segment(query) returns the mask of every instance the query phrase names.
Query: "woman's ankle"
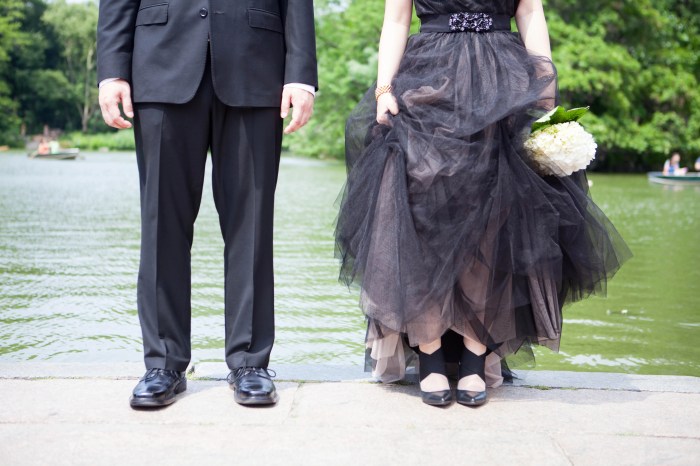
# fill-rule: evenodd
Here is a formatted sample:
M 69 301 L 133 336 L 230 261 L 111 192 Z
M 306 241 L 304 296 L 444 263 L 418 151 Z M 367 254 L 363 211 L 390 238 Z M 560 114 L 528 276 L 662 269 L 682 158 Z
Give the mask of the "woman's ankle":
M 420 383 L 421 391 L 426 392 L 435 392 L 449 390 L 449 382 L 446 375 L 446 368 L 440 339 L 424 345 L 419 345 L 418 350 L 420 369 Z
M 459 379 L 457 389 L 462 391 L 477 392 L 484 392 L 486 389 L 485 376 L 485 363 L 487 352 L 487 347 L 481 343 L 472 339 L 464 337 L 463 342 L 464 346 L 460 364 Z
M 487 347 L 480 342 L 464 336 L 463 340 L 463 344 L 466 349 L 470 351 L 474 354 L 480 356 L 487 351 Z
M 481 392 L 486 390 L 486 385 L 484 380 L 478 375 L 473 374 L 461 378 L 458 382 L 457 389 L 475 392 Z
M 448 379 L 446 375 L 436 373 L 432 373 L 420 381 L 420 387 L 421 391 L 426 392 L 435 392 L 449 390 L 450 388 Z

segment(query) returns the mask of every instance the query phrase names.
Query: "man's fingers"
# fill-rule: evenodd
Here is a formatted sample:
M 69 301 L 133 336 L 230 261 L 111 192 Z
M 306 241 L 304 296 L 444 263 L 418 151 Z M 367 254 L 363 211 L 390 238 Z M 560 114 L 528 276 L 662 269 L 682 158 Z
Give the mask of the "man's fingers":
M 298 106 L 294 112 L 294 119 L 297 123 L 299 128 L 307 124 L 310 118 L 312 113 L 312 109 L 309 105 L 305 104 L 306 105 Z
M 108 126 L 119 129 L 126 129 L 132 126 L 131 122 L 125 119 L 120 110 L 119 105 L 121 102 L 125 115 L 130 118 L 134 117 L 133 105 L 130 94 L 130 87 L 127 81 L 121 80 L 109 82 L 101 87 L 99 93 L 99 101 L 103 119 Z
M 131 128 L 132 124 L 127 120 L 120 116 L 115 120 L 115 127 L 119 129 L 124 129 Z
M 292 120 L 285 130 L 285 134 L 289 134 L 296 131 L 301 128 L 307 124 L 312 114 L 312 110 L 307 107 L 294 107 L 293 112 Z
M 103 118 L 106 124 L 111 127 L 118 128 L 118 126 L 116 126 L 114 109 L 116 104 L 110 101 L 106 101 L 101 104 L 101 109 Z
M 130 94 L 130 90 L 126 92 L 122 92 L 122 105 L 124 113 L 128 118 L 133 118 L 134 116 L 133 106 Z
M 290 108 L 292 95 L 289 89 L 285 88 L 283 90 L 280 115 L 282 119 L 286 118 L 289 112 Z
M 286 102 L 291 102 L 292 108 L 292 119 L 288 126 L 284 129 L 284 133 L 287 134 L 293 133 L 305 125 L 309 120 L 313 112 L 313 105 L 314 101 L 313 96 L 304 90 L 290 89 L 290 99 Z M 286 99 L 283 98 L 283 104 Z
M 299 120 L 293 118 L 290 122 L 288 126 L 284 129 L 284 134 L 289 134 L 294 132 L 301 128 L 301 125 Z
M 289 134 L 294 132 L 302 127 L 301 120 L 301 110 L 296 107 L 292 108 L 292 119 L 289 124 L 284 130 L 284 134 Z
M 118 129 L 125 129 L 131 127 L 131 123 L 122 117 L 118 106 L 115 102 L 114 104 L 109 104 L 103 111 L 103 118 L 108 126 Z
M 107 110 L 109 115 L 111 119 L 111 126 L 120 129 L 125 129 L 131 127 L 131 123 L 124 119 L 121 113 L 119 108 L 118 101 L 114 101 L 108 102 Z

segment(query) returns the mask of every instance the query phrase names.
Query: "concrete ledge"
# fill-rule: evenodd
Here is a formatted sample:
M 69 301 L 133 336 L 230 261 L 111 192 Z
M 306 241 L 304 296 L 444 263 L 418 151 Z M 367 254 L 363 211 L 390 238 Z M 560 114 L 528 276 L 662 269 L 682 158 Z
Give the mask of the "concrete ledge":
M 619 373 L 552 371 L 524 371 L 516 371 L 517 379 L 513 382 L 514 387 L 569 389 L 616 390 L 627 391 L 679 393 L 700 393 L 700 377 L 627 374 Z M 27 363 L 6 363 L 0 363 L 0 379 L 37 379 L 48 378 L 67 379 L 78 378 L 135 379 L 142 376 L 144 369 L 141 363 L 100 364 L 31 362 Z M 277 374 L 277 381 L 318 382 L 373 382 L 370 374 L 365 372 L 361 366 L 315 365 L 277 365 L 273 367 Z M 189 368 L 189 378 L 196 380 L 225 380 L 228 374 L 228 370 L 224 363 L 196 363 Z
M 514 384 L 489 390 L 489 404 L 475 410 L 456 404 L 443 409 L 421 404 L 419 386 L 403 384 L 372 384 L 361 367 L 335 366 L 278 365 L 276 384 L 281 401 L 273 407 L 256 409 L 239 406 L 224 379 L 229 372 L 223 363 L 196 363 L 190 373 L 187 388 L 171 408 L 148 411 L 133 411 L 127 404 L 136 379 L 144 373 L 142 364 L 61 364 L 41 363 L 0 363 L 0 463 L 15 465 L 83 465 L 166 464 L 174 466 L 244 464 L 254 466 L 325 465 L 458 464 L 495 465 L 696 465 L 700 456 L 700 378 L 600 373 L 520 371 Z
M 507 386 L 489 391 L 490 402 L 476 410 L 455 404 L 443 409 L 423 405 L 417 385 L 384 385 L 355 382 L 302 383 L 281 381 L 276 384 L 281 401 L 270 408 L 248 408 L 237 405 L 226 382 L 193 378 L 175 404 L 165 409 L 141 412 L 130 409 L 127 402 L 135 381 L 112 378 L 44 378 L 40 377 L 0 378 L 0 463 L 10 465 L 97 465 L 166 464 L 173 466 L 246 464 L 251 466 L 330 465 L 439 465 L 443 464 L 510 465 L 697 465 L 700 457 L 700 394 L 627 390 L 631 383 L 619 390 L 549 389 L 545 387 Z M 537 374 L 539 383 L 548 380 L 544 374 Z

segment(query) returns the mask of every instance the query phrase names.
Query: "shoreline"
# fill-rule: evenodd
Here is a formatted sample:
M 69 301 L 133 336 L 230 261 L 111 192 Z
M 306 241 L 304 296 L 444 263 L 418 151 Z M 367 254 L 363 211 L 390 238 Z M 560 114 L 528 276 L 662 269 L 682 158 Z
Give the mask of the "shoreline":
M 514 370 L 515 380 L 506 387 L 525 388 L 606 390 L 700 394 L 700 376 L 648 375 L 608 372 L 585 372 L 542 370 Z M 0 362 L 0 382 L 5 379 L 33 380 L 54 379 L 84 379 L 137 380 L 145 370 L 142 363 L 107 363 L 103 364 L 91 363 L 8 362 Z M 364 372 L 363 366 L 333 365 L 282 364 L 269 366 L 277 373 L 275 382 L 318 383 L 343 382 L 356 382 L 381 384 L 372 378 L 370 372 Z M 223 362 L 205 362 L 190 365 L 187 371 L 188 379 L 194 381 L 226 381 L 228 369 Z M 410 385 L 415 383 L 415 376 L 408 374 L 406 382 L 385 385 Z

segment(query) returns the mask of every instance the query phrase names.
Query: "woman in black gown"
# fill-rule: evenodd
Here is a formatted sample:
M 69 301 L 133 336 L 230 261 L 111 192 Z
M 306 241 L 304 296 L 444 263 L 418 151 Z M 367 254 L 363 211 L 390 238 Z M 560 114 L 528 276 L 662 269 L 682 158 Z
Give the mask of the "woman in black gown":
M 341 280 L 361 287 L 360 305 L 368 318 L 367 346 L 371 352 L 375 375 L 386 382 L 402 378 L 408 356 L 404 341 L 419 354 L 422 400 L 431 405 L 447 405 L 454 399 L 446 375 L 443 342 L 447 333 L 461 335 L 456 401 L 470 407 L 485 403 L 488 365 L 498 367 L 499 359 L 535 343 L 558 350 L 561 333 L 563 304 L 605 291 L 606 282 L 630 254 L 616 230 L 590 198 L 584 170 L 567 177 L 539 176 L 528 164 L 523 145 L 533 121 L 557 103 L 556 71 L 552 62 L 547 28 L 541 0 L 414 0 L 422 32 L 408 38 L 412 9 L 411 0 L 387 0 L 379 51 L 378 80 L 348 119 L 346 133 L 348 176 L 336 229 L 337 252 L 341 260 Z M 520 34 L 509 32 L 513 15 Z M 496 373 L 489 386 L 500 383 Z

